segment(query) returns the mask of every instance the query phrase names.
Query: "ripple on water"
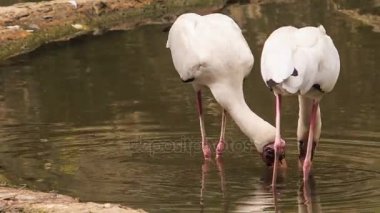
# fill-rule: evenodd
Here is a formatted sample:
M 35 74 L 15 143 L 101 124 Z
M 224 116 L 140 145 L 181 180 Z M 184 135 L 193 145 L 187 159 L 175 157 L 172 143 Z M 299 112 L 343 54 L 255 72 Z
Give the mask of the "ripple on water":
M 380 146 L 378 142 L 364 140 L 359 138 L 350 140 L 346 139 L 339 139 L 323 138 L 318 148 L 314 163 L 313 171 L 315 184 L 314 194 L 320 198 L 320 205 L 325 209 L 348 209 L 365 208 L 370 209 L 376 207 L 380 207 L 380 192 L 379 188 L 380 184 L 380 169 L 379 165 L 380 161 L 378 157 L 380 153 Z
M 2 126 L 1 130 L 3 141 L 0 148 L 5 173 L 17 173 L 21 182 L 34 182 L 41 179 L 39 188 L 48 188 L 52 183 L 59 182 L 54 188 L 85 200 L 123 203 L 148 210 L 153 210 L 159 207 L 168 211 L 197 210 L 202 208 L 209 211 L 220 211 L 224 209 L 236 212 L 274 211 L 273 197 L 270 188 L 271 172 L 262 165 L 261 160 L 257 154 L 240 150 L 227 150 L 223 163 L 225 184 L 225 192 L 221 188 L 221 174 L 216 163 L 212 162 L 207 170 L 202 174 L 202 163 L 198 133 L 171 133 L 155 131 L 135 135 L 128 132 L 129 124 L 114 126 L 106 124 L 88 127 L 76 127 L 68 125 L 56 124 L 48 125 L 37 124 L 29 125 Z M 331 136 L 323 138 L 318 148 L 313 165 L 313 175 L 311 179 L 308 192 L 304 192 L 299 171 L 297 167 L 297 153 L 296 143 L 288 142 L 288 168 L 279 178 L 278 191 L 278 209 L 291 212 L 309 205 L 316 209 L 327 211 L 336 211 L 354 209 L 371 209 L 380 207 L 380 177 L 379 158 L 380 150 L 379 139 L 374 133 L 369 137 L 358 134 L 360 136 L 340 139 Z M 10 169 L 11 163 L 23 158 L 28 158 L 25 168 L 16 165 L 16 170 Z M 202 175 L 204 177 L 203 207 L 199 206 Z M 93 185 L 103 193 L 94 193 Z M 296 141 L 293 137 L 287 141 Z M 47 162 L 49 169 L 44 168 Z
M 307 212 L 351 211 L 360 209 L 363 210 L 373 210 L 375 208 L 380 208 L 380 166 L 379 168 L 380 159 L 377 157 L 380 153 L 380 146 L 377 139 L 372 137 L 369 141 L 367 137 L 357 137 L 353 140 L 345 139 L 323 138 L 319 146 L 314 160 L 312 174 L 309 183 L 305 189 L 303 186 L 302 177 L 302 173 L 298 172 L 297 165 L 297 155 L 295 143 L 289 141 L 295 141 L 295 137 L 289 140 L 287 158 L 289 168 L 284 172 L 279 174 L 277 192 L 278 210 L 294 212 L 296 211 Z M 239 212 L 251 212 L 274 211 L 274 200 L 268 182 L 268 178 L 270 182 L 270 172 L 264 180 L 265 184 L 257 180 L 253 182 L 254 179 L 247 179 L 243 182 L 239 183 L 228 180 L 229 189 L 237 188 L 241 191 L 247 191 L 238 200 L 234 202 L 234 211 Z

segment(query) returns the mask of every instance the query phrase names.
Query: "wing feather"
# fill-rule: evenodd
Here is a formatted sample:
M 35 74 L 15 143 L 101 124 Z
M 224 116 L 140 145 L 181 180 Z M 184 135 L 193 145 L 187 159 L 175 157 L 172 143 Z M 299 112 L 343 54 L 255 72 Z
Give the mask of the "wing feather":
M 292 59 L 293 45 L 292 35 L 296 28 L 289 26 L 277 29 L 273 32 L 266 41 L 264 45 L 261 60 L 261 70 L 262 76 L 265 82 L 271 80 L 278 84 L 281 83 L 290 76 L 291 76 L 294 70 L 294 65 Z
M 248 45 L 243 36 L 240 29 L 232 19 L 222 14 L 213 14 L 202 16 L 190 13 L 182 15 L 177 19 L 171 28 L 166 46 L 170 48 L 174 65 L 182 80 L 185 80 L 193 78 L 197 79 L 197 77 L 206 71 L 217 72 L 219 76 L 223 76 L 223 72 L 241 72 L 244 76 L 249 73 L 253 65 L 253 56 Z
M 190 13 L 179 16 L 176 21 L 170 29 L 167 44 L 166 46 L 171 50 L 173 61 L 174 66 L 183 81 L 186 81 L 190 79 L 194 78 L 196 71 L 202 63 L 201 52 L 194 51 L 195 47 L 196 31 L 195 29 L 201 17 L 196 14 Z
M 319 85 L 322 90 L 326 92 L 331 91 L 336 82 L 339 71 L 339 56 L 335 47 L 330 37 L 326 35 L 326 32 L 323 26 L 317 27 L 306 27 L 298 29 L 293 27 L 283 27 L 273 32 L 265 43 L 263 50 L 261 68 L 262 76 L 265 82 L 272 81 L 276 82 L 275 87 L 281 91 L 285 91 L 292 94 L 296 93 L 305 94 L 315 85 Z M 297 75 L 293 75 L 293 70 L 297 70 Z

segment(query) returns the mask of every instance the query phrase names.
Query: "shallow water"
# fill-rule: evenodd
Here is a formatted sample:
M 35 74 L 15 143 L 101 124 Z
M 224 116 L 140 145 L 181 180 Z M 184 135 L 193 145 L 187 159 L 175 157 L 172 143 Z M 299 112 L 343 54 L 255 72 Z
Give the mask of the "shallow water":
M 295 135 L 297 120 L 297 101 L 295 97 L 284 98 L 282 129 L 288 143 L 287 154 L 288 169 L 281 172 L 278 187 L 278 202 L 275 206 L 270 186 L 271 174 L 240 130 L 229 119 L 226 136 L 229 147 L 222 162 L 204 163 L 200 152 L 198 122 L 194 105 L 194 93 L 190 85 L 182 84 L 173 67 L 169 51 L 165 47 L 167 34 L 161 31 L 168 25 L 144 26 L 131 31 L 110 33 L 97 37 L 84 37 L 70 42 L 48 45 L 33 53 L 12 59 L 0 67 L 0 174 L 1 180 L 14 185 L 26 184 L 29 188 L 71 195 L 85 201 L 92 201 L 121 203 L 152 212 L 257 212 L 278 210 L 285 212 L 380 212 L 380 128 L 379 113 L 380 97 L 377 85 L 379 78 L 380 34 L 370 27 L 339 12 L 331 2 L 319 2 L 302 1 L 295 3 L 279 3 L 266 4 L 261 7 L 252 4 L 230 5 L 223 12 L 232 16 L 242 27 L 255 56 L 255 67 L 245 84 L 245 92 L 248 103 L 255 112 L 273 123 L 274 96 L 264 86 L 259 71 L 259 59 L 263 43 L 270 32 L 282 25 L 289 24 L 299 26 L 323 24 L 338 48 L 341 59 L 341 75 L 333 93 L 326 95 L 322 101 L 323 127 L 322 138 L 315 157 L 311 183 L 306 189 L 302 188 L 302 178 L 297 165 L 297 151 Z M 221 110 L 209 93 L 205 96 L 206 116 L 206 128 L 211 142 L 215 143 L 219 134 Z M 345 1 L 342 5 L 349 9 L 359 7 L 354 1 Z M 362 2 L 365 8 L 377 7 L 370 1 Z

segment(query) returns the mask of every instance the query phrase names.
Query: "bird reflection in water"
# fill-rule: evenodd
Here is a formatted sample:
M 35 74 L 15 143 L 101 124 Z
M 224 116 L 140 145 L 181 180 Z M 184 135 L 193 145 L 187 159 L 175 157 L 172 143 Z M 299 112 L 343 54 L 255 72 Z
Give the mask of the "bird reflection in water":
M 268 169 L 264 174 L 263 181 L 263 185 L 267 191 L 266 190 L 267 193 L 272 192 L 273 199 L 273 203 L 274 211 L 276 212 L 280 212 L 279 203 L 278 201 L 280 200 L 281 192 L 283 190 L 282 185 L 285 181 L 286 175 L 286 171 L 287 165 L 285 161 L 284 164 L 279 166 L 277 173 L 277 181 L 275 185 L 273 185 L 273 174 L 274 170 L 272 169 Z
M 305 182 L 301 181 L 300 187 L 298 191 L 298 212 L 301 213 L 317 213 L 322 212 L 322 210 L 320 202 L 319 197 L 316 191 L 316 185 L 315 180 L 313 175 L 312 174 L 309 176 L 309 180 Z
M 263 168 L 260 180 L 256 179 L 247 179 L 247 185 L 254 190 L 237 200 L 233 201 L 233 206 L 230 206 L 231 201 L 228 194 L 228 183 L 226 179 L 226 173 L 223 158 L 218 158 L 214 160 L 205 160 L 201 167 L 201 178 L 200 201 L 200 212 L 205 212 L 206 205 L 205 196 L 207 182 L 215 167 L 217 170 L 220 182 L 219 184 L 222 195 L 222 199 L 220 203 L 221 208 L 220 208 L 219 212 L 262 212 L 266 211 L 275 212 L 282 212 L 283 210 L 281 206 L 281 198 L 287 190 L 285 185 L 287 176 L 287 170 L 283 167 L 278 170 L 277 184 L 275 188 L 272 187 L 272 176 L 273 170 L 270 168 Z M 317 213 L 322 212 L 319 197 L 316 191 L 316 183 L 313 175 L 311 173 L 308 181 L 304 182 L 301 174 L 300 178 L 299 187 L 297 191 L 297 197 L 298 213 Z
M 220 182 L 220 187 L 222 194 L 221 208 L 221 212 L 251 212 L 274 211 L 278 212 L 278 201 L 280 196 L 283 189 L 283 184 L 285 181 L 286 173 L 286 169 L 280 169 L 278 172 L 278 184 L 275 191 L 273 191 L 272 184 L 272 174 L 273 170 L 270 168 L 264 168 L 260 180 L 256 179 L 247 179 L 247 185 L 253 188 L 253 193 L 250 193 L 234 202 L 233 210 L 230 205 L 229 195 L 228 197 L 226 174 L 224 165 L 223 158 L 217 158 L 215 161 L 205 160 L 201 168 L 202 173 L 201 178 L 200 203 L 200 212 L 205 212 L 206 204 L 205 197 L 205 193 L 207 190 L 206 185 L 209 178 L 208 177 L 214 166 L 216 167 L 219 176 Z
M 220 187 L 222 194 L 223 212 L 228 212 L 228 200 L 226 190 L 225 170 L 224 167 L 223 158 L 217 158 L 216 160 L 215 158 L 216 168 L 217 168 L 220 180 Z M 210 166 L 212 166 L 213 162 L 214 161 L 209 160 L 205 160 L 202 166 L 201 184 L 200 201 L 200 207 L 201 211 L 199 212 L 204 212 L 205 205 L 204 204 L 204 193 L 206 188 L 205 186 L 207 178 L 208 175 L 210 170 Z
M 235 201 L 235 206 L 232 212 L 279 212 L 278 204 L 278 200 L 280 200 L 283 188 L 282 186 L 285 181 L 286 174 L 284 169 L 278 169 L 278 177 L 277 181 L 276 190 L 273 192 L 272 181 L 273 172 L 272 168 L 264 168 L 261 178 L 259 180 L 255 178 L 253 179 L 247 180 L 247 184 L 253 188 L 253 190 L 243 197 Z

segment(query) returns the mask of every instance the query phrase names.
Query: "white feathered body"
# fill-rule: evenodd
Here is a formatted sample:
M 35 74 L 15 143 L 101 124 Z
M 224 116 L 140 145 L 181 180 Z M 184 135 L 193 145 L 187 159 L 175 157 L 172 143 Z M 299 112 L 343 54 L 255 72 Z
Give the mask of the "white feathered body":
M 265 145 L 274 141 L 275 133 L 275 128 L 267 122 L 251 111 L 245 101 L 243 91 L 243 80 L 250 72 L 254 63 L 254 59 L 250 49 L 238 25 L 230 17 L 220 14 L 213 14 L 202 16 L 192 13 L 184 14 L 177 18 L 170 30 L 166 46 L 170 49 L 174 66 L 183 81 L 187 82 L 191 81 L 196 91 L 200 90 L 204 87 L 209 87 L 217 102 L 226 110 L 242 131 L 246 135 L 253 141 L 258 151 L 262 152 Z
M 166 47 L 170 48 L 174 65 L 182 80 L 186 81 L 190 79 L 194 79 L 194 85 L 209 86 L 213 83 L 221 81 L 227 81 L 240 83 L 243 78 L 249 74 L 253 65 L 253 56 L 242 34 L 240 29 L 234 21 L 227 16 L 220 14 L 213 14 L 202 16 L 190 13 L 179 16 L 169 31 L 169 35 Z
M 273 91 L 280 94 L 298 94 L 308 96 L 314 99 L 320 99 L 324 93 L 330 92 L 336 84 L 340 68 L 340 61 L 338 53 L 331 39 L 326 33 L 325 29 L 321 26 L 317 27 L 305 27 L 300 29 L 290 26 L 286 26 L 278 29 L 273 32 L 266 41 L 264 45 L 261 60 L 261 73 L 263 78 L 267 85 L 271 84 Z

